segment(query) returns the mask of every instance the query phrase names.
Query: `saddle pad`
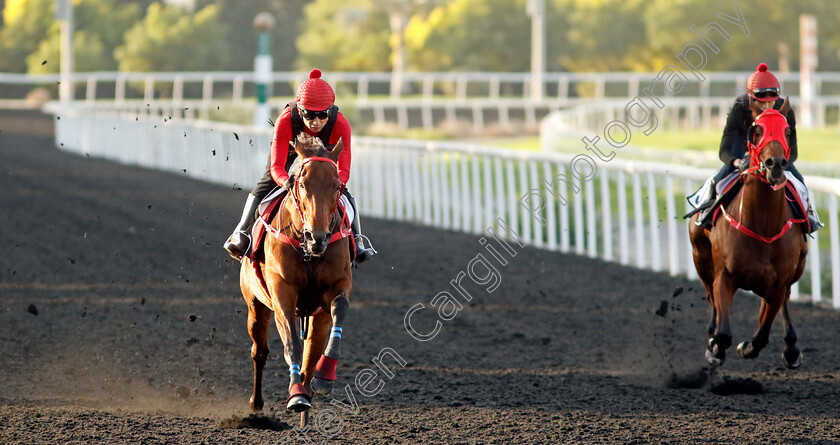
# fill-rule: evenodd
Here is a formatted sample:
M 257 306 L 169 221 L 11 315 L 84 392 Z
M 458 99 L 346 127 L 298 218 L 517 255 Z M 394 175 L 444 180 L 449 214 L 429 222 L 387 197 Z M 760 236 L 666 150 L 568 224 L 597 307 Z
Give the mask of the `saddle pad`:
M 712 189 L 714 177 L 710 177 L 695 193 L 686 198 L 692 209 L 697 209 L 712 198 Z M 720 196 L 729 185 L 740 176 L 740 172 L 735 170 L 721 180 L 715 186 L 716 195 Z
M 251 249 L 249 255 L 250 259 L 254 259 L 255 253 L 259 251 L 266 232 L 266 225 L 262 222 L 269 222 L 277 209 L 283 200 L 278 198 L 286 195 L 284 187 L 278 187 L 266 196 L 261 202 L 258 207 L 258 214 L 257 221 L 252 225 L 251 234 Z

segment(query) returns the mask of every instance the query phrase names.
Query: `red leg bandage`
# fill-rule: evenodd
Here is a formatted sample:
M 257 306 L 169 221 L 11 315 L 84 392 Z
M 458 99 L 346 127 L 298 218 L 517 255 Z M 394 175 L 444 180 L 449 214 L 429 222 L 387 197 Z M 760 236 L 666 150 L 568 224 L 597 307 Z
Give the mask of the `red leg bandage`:
M 323 380 L 332 381 L 336 381 L 336 376 L 335 372 L 337 364 L 337 359 L 332 358 L 322 355 L 319 361 L 316 366 L 315 373 L 315 377 Z
M 289 397 L 287 398 L 287 402 L 297 395 L 301 395 L 306 396 L 307 400 L 311 401 L 311 396 L 304 386 L 304 385 L 300 383 L 295 383 L 291 388 L 289 392 Z

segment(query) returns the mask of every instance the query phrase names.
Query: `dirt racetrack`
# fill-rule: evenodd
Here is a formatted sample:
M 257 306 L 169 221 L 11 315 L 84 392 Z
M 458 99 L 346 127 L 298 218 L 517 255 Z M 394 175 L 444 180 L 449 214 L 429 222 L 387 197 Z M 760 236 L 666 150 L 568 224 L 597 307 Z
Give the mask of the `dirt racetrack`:
M 707 309 L 699 283 L 580 257 L 516 247 L 506 266 L 495 263 L 501 283 L 492 293 L 473 283 L 466 288 L 474 298 L 429 341 L 417 341 L 403 327 L 408 309 L 452 288 L 450 282 L 480 253 L 489 256 L 477 237 L 367 218 L 364 226 L 381 254 L 357 270 L 337 377 L 353 397 L 340 390 L 333 406 L 323 397 L 316 399 L 313 414 L 324 413 L 317 428 L 296 433 L 297 417 L 283 410 L 288 379 L 278 336 L 273 329 L 265 382 L 266 411 L 259 417 L 247 417 L 252 373 L 245 307 L 238 290 L 238 266 L 219 247 L 237 219 L 246 192 L 163 173 L 70 154 L 53 149 L 49 120 L 34 114 L 4 112 L 0 121 L 0 331 L 0 443 L 141 443 L 145 444 L 404 443 L 488 444 L 569 443 L 840 443 L 840 311 L 794 303 L 791 311 L 806 361 L 794 372 L 781 366 L 781 323 L 775 324 L 770 344 L 754 362 L 737 358 L 733 347 L 722 370 L 703 371 Z M 747 339 L 756 326 L 758 299 L 739 294 L 732 319 L 736 343 Z M 382 382 L 379 393 L 363 395 L 356 379 L 370 368 Z M 417 332 L 430 333 L 436 319 L 433 310 L 420 310 L 411 319 Z M 386 356 L 390 377 L 370 361 L 387 347 L 405 360 L 405 366 Z

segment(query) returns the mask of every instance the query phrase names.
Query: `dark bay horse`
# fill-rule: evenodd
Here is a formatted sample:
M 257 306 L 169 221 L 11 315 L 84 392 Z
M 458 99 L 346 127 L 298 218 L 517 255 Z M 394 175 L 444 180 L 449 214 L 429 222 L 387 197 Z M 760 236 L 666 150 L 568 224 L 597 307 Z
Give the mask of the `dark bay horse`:
M 802 225 L 803 220 L 794 218 L 784 190 L 786 179 L 784 171 L 788 167 L 790 130 L 785 117 L 790 107 L 786 99 L 780 111 L 753 109 L 755 124 L 749 132 L 750 167 L 739 178 L 743 185 L 739 193 L 728 205 L 719 210 L 723 213 L 710 231 L 695 224 L 698 215 L 692 217 L 689 224 L 689 232 L 696 269 L 705 286 L 712 314 L 708 329 L 709 338 L 706 357 L 711 365 L 721 365 L 725 359 L 725 351 L 732 343 L 729 316 L 730 308 L 736 289 L 751 290 L 761 298 L 758 328 L 750 341 L 739 344 L 737 350 L 743 358 L 756 358 L 768 342 L 772 324 L 780 309 L 783 317 L 785 350 L 782 355 L 785 363 L 790 369 L 801 365 L 802 355 L 796 345 L 797 338 L 789 316 L 788 303 L 792 285 L 802 276 L 808 247 L 804 236 L 807 231 Z
M 328 393 L 332 390 L 344 318 L 348 310 L 352 281 L 349 247 L 349 228 L 337 210 L 343 186 L 339 179 L 337 162 L 344 146 L 341 139 L 332 150 L 327 150 L 318 138 L 301 134 L 293 144 L 298 157 L 290 169 L 290 189 L 270 225 L 263 244 L 256 252 L 253 259 L 243 258 L 240 273 L 240 286 L 248 308 L 248 331 L 253 341 L 251 353 L 254 365 L 254 383 L 250 406 L 254 412 L 263 408 L 262 385 L 263 369 L 269 353 L 268 336 L 272 315 L 284 347 L 284 357 L 290 369 L 289 395 L 286 409 L 305 413 L 311 406 L 313 377 L 316 388 Z M 296 319 L 302 316 L 303 326 L 310 326 L 304 343 L 298 333 Z

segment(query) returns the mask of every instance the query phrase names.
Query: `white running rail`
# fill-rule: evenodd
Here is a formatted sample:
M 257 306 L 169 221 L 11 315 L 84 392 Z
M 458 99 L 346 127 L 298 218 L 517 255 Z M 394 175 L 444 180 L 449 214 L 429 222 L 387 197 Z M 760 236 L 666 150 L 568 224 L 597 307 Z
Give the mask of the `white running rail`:
M 475 234 L 486 234 L 488 230 L 539 248 L 573 253 L 647 269 L 695 277 L 686 225 L 681 216 L 686 210 L 685 194 L 697 188 L 713 171 L 674 164 L 625 161 L 617 157 L 609 162 L 598 162 L 596 175 L 587 159 L 573 154 L 518 151 L 452 143 L 357 137 L 353 141 L 354 164 L 349 187 L 357 196 L 361 212 L 369 216 L 417 223 Z M 218 183 L 250 188 L 264 171 L 272 129 L 185 120 L 150 107 L 117 111 L 52 104 L 49 108 L 56 116 L 56 145 L 66 150 L 138 165 L 183 173 L 192 177 Z M 809 176 L 808 183 L 817 207 L 823 211 L 826 226 L 811 243 L 807 272 L 793 293 L 800 300 L 799 285 L 805 286 L 811 301 L 840 308 L 840 247 L 837 200 L 840 195 L 840 180 Z M 823 237 L 829 237 L 827 251 L 817 249 Z

